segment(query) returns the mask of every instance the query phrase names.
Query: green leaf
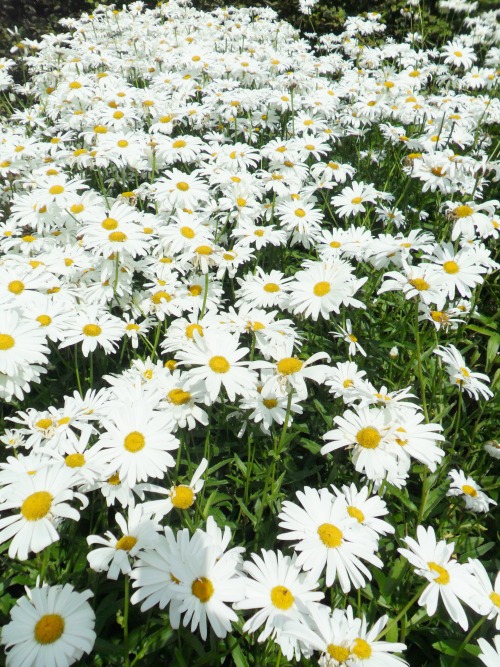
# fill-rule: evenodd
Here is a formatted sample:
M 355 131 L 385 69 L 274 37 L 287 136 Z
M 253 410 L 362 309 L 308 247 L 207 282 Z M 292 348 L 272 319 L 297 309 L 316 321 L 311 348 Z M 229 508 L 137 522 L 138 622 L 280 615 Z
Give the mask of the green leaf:
M 491 366 L 495 360 L 496 356 L 497 356 L 500 345 L 500 334 L 496 333 L 489 338 L 487 346 L 487 365 Z
M 231 655 L 234 661 L 235 667 L 249 667 L 249 664 L 239 644 L 236 644 L 234 648 L 231 651 Z

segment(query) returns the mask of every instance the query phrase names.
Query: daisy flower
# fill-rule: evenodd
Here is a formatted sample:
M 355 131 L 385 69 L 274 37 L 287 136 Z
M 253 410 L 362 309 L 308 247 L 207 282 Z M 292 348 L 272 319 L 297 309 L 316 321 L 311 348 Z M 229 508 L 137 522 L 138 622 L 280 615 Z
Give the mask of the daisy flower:
M 407 536 L 403 540 L 410 549 L 401 548 L 397 549 L 415 568 L 417 574 L 426 578 L 430 582 L 418 599 L 419 606 L 425 606 L 429 616 L 433 616 L 436 612 L 439 599 L 441 598 L 451 618 L 461 626 L 464 631 L 468 629 L 468 620 L 461 602 L 465 602 L 477 610 L 475 590 L 476 585 L 469 566 L 460 564 L 450 556 L 454 553 L 454 543 L 447 544 L 444 540 L 437 542 L 433 527 L 417 526 L 417 540 Z
M 404 273 L 396 272 L 389 272 L 383 275 L 384 281 L 378 291 L 379 294 L 389 291 L 402 291 L 406 299 L 410 299 L 416 297 L 422 302 L 428 305 L 432 303 L 436 303 L 438 311 L 443 309 L 446 299 L 447 289 L 443 284 L 444 280 L 441 274 L 437 272 L 436 268 L 430 264 L 410 265 L 403 259 L 403 267 Z
M 458 67 L 462 67 L 466 70 L 470 68 L 477 59 L 473 48 L 457 41 L 448 42 L 442 49 L 443 53 L 446 56 L 443 63 Z
M 350 361 L 342 363 L 338 362 L 335 367 L 329 369 L 325 383 L 329 387 L 329 391 L 337 398 L 342 397 L 345 403 L 351 403 L 358 398 L 356 391 L 361 385 L 367 372 L 359 370 L 358 366 L 355 362 Z
M 138 604 L 142 602 L 141 611 L 147 611 L 157 604 L 161 610 L 169 604 L 169 622 L 174 629 L 179 628 L 181 616 L 179 612 L 182 602 L 178 596 L 179 579 L 173 573 L 173 568 L 189 550 L 190 537 L 187 529 L 179 530 L 175 535 L 170 527 L 165 527 L 165 536 L 159 535 L 152 548 L 142 553 L 135 564 L 131 574 L 132 585 L 135 590 L 131 597 L 132 604 Z
M 500 634 L 493 637 L 493 645 L 489 644 L 486 640 L 482 638 L 478 639 L 478 644 L 481 650 L 481 652 L 478 657 L 486 667 L 497 667 L 500 662 Z
M 323 436 L 323 440 L 331 440 L 320 449 L 323 455 L 343 447 L 353 447 L 353 462 L 357 471 L 363 473 L 371 480 L 384 479 L 390 474 L 395 474 L 397 466 L 391 430 L 390 415 L 385 409 L 375 408 L 355 408 L 355 411 L 349 410 L 345 411 L 343 416 L 335 416 L 334 423 L 339 427 L 329 431 Z
M 120 319 L 108 313 L 98 306 L 88 306 L 87 308 L 73 314 L 68 314 L 66 322 L 65 340 L 59 344 L 59 349 L 80 343 L 83 355 L 87 357 L 90 352 L 94 352 L 99 344 L 108 355 L 117 349 L 117 342 L 124 336 L 123 324 Z
M 287 308 L 295 314 L 300 314 L 316 321 L 320 315 L 325 319 L 329 319 L 331 312 L 339 313 L 341 305 L 361 308 L 365 308 L 364 303 L 352 297 L 366 281 L 368 278 L 356 279 L 353 275 L 353 267 L 347 262 L 343 260 L 334 260 L 330 262 L 314 262 L 308 269 L 297 272 L 289 285 L 290 295 Z
M 340 339 L 344 340 L 348 345 L 348 354 L 351 356 L 355 356 L 357 352 L 359 352 L 366 357 L 366 353 L 359 343 L 357 338 L 352 332 L 352 325 L 350 319 L 347 318 L 345 328 L 339 327 L 341 333 L 333 332 L 333 336 Z
M 178 599 L 182 601 L 179 610 L 180 616 L 184 614 L 183 626 L 189 625 L 192 632 L 199 628 L 202 639 L 207 638 L 207 621 L 218 638 L 224 638 L 231 629 L 231 624 L 239 619 L 236 614 L 227 603 L 237 603 L 243 599 L 244 581 L 237 569 L 238 563 L 230 552 L 221 555 L 219 549 L 205 532 L 198 529 L 186 549 L 181 551 L 181 559 L 173 565 L 173 575 L 179 582 L 176 592 Z
M 31 364 L 46 364 L 48 360 L 47 356 L 49 352 L 44 331 L 40 328 L 39 324 L 25 318 L 16 310 L 3 309 L 0 313 L 0 373 L 11 377 Z
M 203 458 L 193 475 L 189 484 L 180 484 L 172 486 L 168 490 L 160 486 L 147 484 L 143 486 L 143 490 L 150 492 L 158 493 L 166 496 L 166 500 L 159 500 L 149 501 L 143 504 L 144 511 L 154 515 L 155 520 L 160 520 L 170 512 L 174 507 L 180 510 L 186 510 L 193 506 L 196 499 L 196 494 L 204 487 L 204 480 L 201 478 L 208 466 L 208 460 Z
M 95 622 L 95 614 L 88 600 L 94 594 L 89 590 L 79 593 L 69 584 L 63 585 L 45 586 L 28 590 L 26 595 L 19 599 L 11 611 L 11 621 L 3 627 L 1 641 L 6 647 L 8 667 L 39 667 L 43 665 L 57 665 L 57 667 L 68 667 L 81 659 L 84 654 L 89 654 L 93 648 L 96 637 L 94 630 Z
M 374 625 L 369 628 L 365 616 L 361 617 L 361 626 L 358 634 L 350 648 L 351 654 L 355 661 L 352 665 L 359 664 L 363 667 L 401 667 L 409 664 L 406 660 L 390 654 L 394 652 L 400 653 L 406 649 L 406 645 L 402 643 L 379 641 L 376 640 L 387 624 L 389 617 L 386 615 L 376 621 Z M 349 659 L 348 663 L 350 666 L 351 662 Z
M 482 274 L 486 273 L 487 269 L 479 263 L 475 253 L 465 249 L 455 252 L 452 243 L 445 243 L 440 246 L 436 246 L 433 251 L 432 255 L 427 255 L 422 258 L 425 260 L 429 260 L 437 270 L 441 273 L 443 280 L 443 289 L 448 291 L 448 299 L 454 299 L 456 291 L 463 297 L 470 298 L 472 294 L 471 290 L 483 282 Z
M 305 622 L 298 622 L 294 620 L 287 621 L 282 634 L 289 635 L 297 641 L 297 639 L 311 650 L 321 652 L 318 664 L 322 667 L 335 667 L 346 664 L 348 658 L 353 658 L 351 648 L 361 628 L 361 620 L 354 618 L 352 607 L 348 606 L 346 610 L 340 609 L 330 609 L 322 604 L 311 605 L 310 613 Z
M 450 381 L 478 401 L 480 394 L 484 400 L 489 400 L 494 394 L 486 385 L 482 380 L 490 381 L 486 374 L 471 371 L 466 365 L 463 356 L 453 344 L 448 346 L 439 346 L 433 352 L 442 358 L 447 365 L 447 370 Z
M 100 437 L 93 449 L 99 452 L 103 464 L 112 465 L 122 480 L 132 487 L 138 482 L 147 481 L 150 477 L 163 478 L 167 468 L 175 466 L 175 461 L 170 452 L 179 448 L 179 441 L 171 434 L 172 420 L 168 413 L 153 410 L 153 404 L 143 398 L 133 403 L 123 403 L 110 407 L 107 415 L 101 419 L 101 424 L 105 432 Z
M 327 489 L 318 490 L 307 487 L 302 491 L 297 492 L 300 505 L 287 501 L 283 502 L 283 510 L 279 515 L 280 527 L 289 531 L 278 535 L 278 539 L 295 541 L 294 549 L 299 553 L 296 564 L 311 573 L 311 578 L 318 580 L 326 566 L 326 586 L 332 586 L 337 576 L 343 592 L 348 593 L 352 586 L 359 588 L 365 585 L 367 580 L 371 580 L 371 574 L 361 560 L 366 560 L 375 566 L 382 567 L 383 563 L 374 553 L 377 547 L 376 536 L 372 530 L 368 531 L 347 509 L 346 499 L 341 495 L 335 496 Z
M 127 520 L 119 513 L 115 514 L 115 520 L 121 532 L 121 537 L 117 538 L 111 531 L 106 531 L 105 536 L 91 535 L 86 538 L 89 545 L 102 545 L 87 554 L 87 559 L 91 568 L 98 572 L 107 572 L 107 579 L 117 580 L 120 573 L 125 575 L 130 573 L 132 569 L 130 559 L 134 559 L 145 550 L 154 546 L 160 527 L 156 522 L 150 519 L 150 515 L 142 504 L 130 509 Z
M 449 472 L 447 476 L 451 478 L 451 485 L 446 496 L 463 496 L 466 508 L 475 512 L 489 512 L 489 505 L 496 505 L 496 502 L 488 497 L 484 492 L 482 492 L 479 486 L 470 476 L 466 476 L 463 471 L 454 469 Z
M 347 504 L 347 513 L 365 527 L 371 530 L 378 535 L 383 535 L 395 533 L 395 528 L 389 523 L 379 518 L 390 513 L 384 500 L 378 495 L 369 496 L 369 490 L 367 485 L 358 490 L 355 484 L 351 482 L 351 486 L 343 485 L 341 491 L 332 485 L 332 489 L 337 496 L 343 496 Z
M 473 559 L 469 558 L 469 564 L 475 579 L 478 596 L 480 599 L 479 603 L 481 604 L 482 608 L 480 613 L 491 619 L 496 617 L 495 626 L 497 630 L 500 630 L 500 572 L 497 572 L 494 585 L 492 586 L 490 579 L 483 564 L 477 559 Z
M 370 203 L 375 203 L 379 195 L 373 184 L 368 184 L 360 182 L 352 181 L 351 186 L 344 187 L 339 195 L 332 197 L 331 203 L 335 208 L 336 214 L 342 217 L 347 217 L 360 213 L 364 213 L 366 210 L 365 204 Z
M 78 521 L 80 517 L 79 512 L 67 503 L 77 497 L 85 508 L 89 501 L 82 494 L 75 492 L 71 488 L 76 482 L 74 471 L 63 465 L 55 464 L 40 469 L 37 474 L 20 478 L 16 483 L 9 486 L 9 495 L 0 505 L 0 512 L 15 510 L 19 512 L 0 519 L 0 544 L 12 539 L 8 551 L 10 559 L 16 557 L 26 561 L 30 552 L 38 553 L 60 538 L 56 527 L 61 520 L 66 518 Z
M 276 362 L 257 361 L 253 363 L 254 368 L 268 369 L 273 371 L 265 382 L 262 391 L 267 392 L 279 391 L 283 394 L 288 394 L 293 390 L 296 394 L 299 401 L 307 398 L 307 390 L 306 379 L 311 379 L 319 383 L 323 383 L 329 370 L 328 366 L 322 364 L 315 366 L 311 365 L 322 358 L 330 361 L 330 356 L 325 352 L 317 352 L 306 360 L 302 360 L 293 355 L 294 340 L 288 338 L 283 341 L 282 345 L 269 351 Z
M 220 332 L 211 330 L 205 333 L 203 337 L 195 332 L 191 343 L 177 352 L 176 357 L 181 363 L 190 367 L 186 374 L 188 379 L 187 388 L 200 386 L 204 388 L 206 404 L 213 403 L 219 395 L 223 386 L 226 391 L 230 401 L 234 401 L 236 395 L 244 395 L 256 385 L 257 375 L 252 371 L 248 369 L 248 362 L 240 360 L 249 352 L 248 348 L 239 348 L 239 337 L 224 331 Z
M 316 581 L 301 571 L 296 564 L 296 557 L 291 558 L 280 552 L 262 550 L 262 556 L 251 554 L 252 561 L 245 561 L 243 569 L 250 576 L 245 579 L 244 598 L 235 604 L 234 608 L 240 610 L 254 609 L 259 610 L 243 625 L 243 631 L 252 633 L 265 625 L 258 638 L 259 643 L 271 637 L 279 642 L 286 623 L 291 620 L 297 621 L 311 613 L 311 608 L 324 597 L 322 592 L 313 590 L 319 585 Z M 298 651 L 298 642 L 289 637 L 282 647 L 287 658 L 291 659 Z
M 237 277 L 237 281 L 240 286 L 236 293 L 237 298 L 235 304 L 237 308 L 246 303 L 252 304 L 255 308 L 272 308 L 277 307 L 282 309 L 287 306 L 289 298 L 289 293 L 290 289 L 289 284 L 293 279 L 291 278 L 285 278 L 282 272 L 274 270 L 267 274 L 263 270 L 260 266 L 258 266 L 255 274 L 249 273 L 242 279 Z

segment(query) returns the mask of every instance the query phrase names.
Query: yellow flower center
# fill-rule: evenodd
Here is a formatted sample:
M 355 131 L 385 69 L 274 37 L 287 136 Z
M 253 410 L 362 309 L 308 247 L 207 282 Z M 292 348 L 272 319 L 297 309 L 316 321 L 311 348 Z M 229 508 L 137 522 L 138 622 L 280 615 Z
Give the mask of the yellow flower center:
M 118 223 L 119 224 L 117 220 L 113 218 L 107 217 L 101 224 L 102 228 L 103 228 L 108 231 L 110 231 L 114 230 L 118 227 Z
M 27 521 L 37 521 L 45 517 L 50 512 L 53 497 L 48 491 L 38 491 L 28 496 L 21 505 L 21 513 Z
M 8 285 L 8 290 L 13 294 L 17 295 L 21 294 L 24 290 L 25 286 L 23 282 L 19 280 L 13 280 L 15 281 L 11 281 Z
M 443 324 L 446 324 L 449 320 L 449 318 L 447 314 L 441 311 L 432 311 L 431 313 L 431 317 L 433 321 Z
M 276 607 L 281 610 L 287 610 L 293 605 L 294 601 L 294 597 L 292 593 L 289 589 L 284 586 L 276 586 L 272 588 L 270 595 L 272 604 Z
M 205 245 L 201 245 L 196 248 L 195 251 L 198 255 L 208 256 L 212 254 L 213 250 L 210 246 Z
M 356 197 L 351 200 L 351 203 L 356 205 L 360 204 L 363 200 L 362 197 Z
M 317 532 L 322 542 L 326 547 L 331 548 L 338 548 L 342 543 L 343 538 L 343 534 L 341 530 L 332 524 L 328 523 L 324 523 L 318 527 Z
M 58 614 L 44 614 L 38 621 L 35 626 L 34 635 L 37 642 L 42 645 L 51 644 L 57 641 L 62 635 L 64 631 L 65 625 L 64 619 Z
M 287 376 L 295 373 L 301 370 L 304 363 L 295 357 L 290 357 L 281 359 L 277 364 L 277 369 L 280 374 Z
M 124 117 L 124 113 L 121 111 L 118 110 L 113 113 L 113 118 L 118 120 Z
M 429 283 L 427 283 L 424 279 L 420 278 L 416 278 L 414 279 L 410 279 L 408 282 L 418 291 L 425 291 L 429 289 L 430 287 Z
M 126 330 L 129 331 L 139 331 L 140 327 L 140 326 L 134 323 L 128 323 L 126 326 Z
M 108 240 L 112 242 L 117 242 L 122 243 L 126 241 L 128 236 L 124 233 L 120 231 L 113 231 L 115 232 L 111 232 L 108 236 Z
M 459 58 L 460 58 L 464 55 L 463 54 L 462 52 L 457 50 L 458 51 L 454 51 L 453 54 L 454 55 Z
M 160 304 L 162 300 L 169 302 L 172 298 L 168 293 L 162 290 L 160 290 L 151 296 L 151 301 L 156 305 Z
M 348 388 L 354 385 L 353 381 L 351 379 L 347 379 L 343 381 L 343 386 L 344 388 Z
M 79 453 L 76 453 L 65 456 L 65 462 L 68 467 L 73 468 L 82 467 L 85 463 L 85 459 L 83 454 Z
M 135 453 L 143 449 L 145 445 L 145 438 L 142 433 L 137 431 L 133 431 L 128 434 L 124 439 L 124 448 L 131 453 Z
M 117 142 L 117 146 L 121 148 L 125 148 L 129 146 L 129 142 L 126 140 L 122 139 Z
M 276 399 L 270 398 L 272 399 L 263 399 L 263 404 L 267 409 L 271 409 L 276 407 L 278 403 Z
M 356 440 L 358 444 L 364 448 L 369 449 L 374 449 L 378 447 L 382 438 L 382 437 L 377 429 L 371 426 L 368 426 L 361 429 L 356 435 Z
M 194 230 L 190 227 L 186 226 L 182 226 L 180 229 L 180 232 L 183 237 L 190 239 L 194 238 L 195 234 Z
M 477 495 L 477 490 L 473 487 L 470 485 L 466 484 L 462 486 L 462 491 L 467 495 L 472 497 L 476 497 L 478 494 Z
M 190 295 L 195 297 L 200 296 L 203 290 L 201 286 L 196 284 L 189 287 L 188 286 L 188 291 Z
M 314 285 L 314 289 L 313 290 L 315 295 L 319 297 L 322 297 L 326 295 L 330 292 L 331 288 L 331 286 L 329 282 L 325 281 L 320 281 Z
M 180 139 L 177 140 L 172 143 L 172 147 L 176 149 L 183 148 L 187 145 L 185 141 Z
M 463 218 L 468 217 L 474 213 L 474 209 L 471 207 L 467 205 L 460 205 L 453 210 L 453 216 L 456 218 Z
M 348 337 L 351 342 L 356 343 L 358 341 L 357 337 L 352 334 L 349 334 Z
M 187 509 L 193 505 L 195 499 L 193 490 L 189 486 L 185 485 L 177 485 L 171 495 L 171 499 L 173 506 L 179 509 Z
M 436 176 L 440 177 L 444 176 L 443 168 L 440 166 L 436 167 L 431 168 L 431 173 Z
M 348 506 L 347 509 L 348 514 L 353 518 L 357 519 L 358 523 L 362 523 L 365 519 L 363 512 L 354 506 Z
M 433 581 L 441 585 L 447 585 L 450 580 L 450 576 L 448 572 L 445 568 L 434 562 L 428 562 L 427 564 L 430 570 L 435 573 L 439 575 Z
M 52 318 L 46 314 L 42 314 L 36 318 L 36 322 L 37 320 L 41 326 L 45 327 L 51 324 L 52 320 Z
M 208 578 L 204 577 L 200 577 L 193 582 L 191 587 L 192 593 L 197 598 L 203 603 L 207 603 L 211 598 L 214 592 L 214 587 L 212 583 Z
M 187 326 L 185 331 L 186 335 L 189 339 L 193 339 L 195 331 L 199 333 L 203 338 L 204 334 L 202 326 L 196 323 L 192 323 Z
M 327 647 L 327 652 L 330 657 L 340 663 L 345 662 L 349 658 L 350 652 L 348 648 L 339 645 L 329 644 Z
M 58 195 L 63 193 L 64 191 L 64 187 L 61 185 L 54 185 L 50 187 L 49 192 L 52 195 Z
M 497 592 L 492 592 L 489 597 L 489 598 L 493 603 L 496 607 L 500 607 L 500 594 L 496 593 Z
M 115 473 L 112 475 L 106 480 L 108 484 L 115 486 L 119 485 L 120 483 L 119 473 Z
M 280 286 L 275 283 L 268 283 L 263 286 L 264 291 L 271 293 L 279 292 L 280 290 Z
M 218 355 L 214 355 L 209 361 L 209 365 L 210 369 L 216 373 L 221 374 L 227 373 L 230 368 L 230 364 L 225 357 Z
M 238 207 L 245 207 L 247 203 L 246 199 L 242 197 L 238 197 L 236 201 Z
M 116 550 L 130 551 L 134 547 L 138 541 L 136 537 L 128 535 L 123 535 L 118 541 L 115 547 Z
M 449 274 L 454 274 L 458 273 L 460 269 L 458 264 L 454 261 L 453 260 L 449 260 L 444 263 L 443 266 L 444 271 Z
M 192 396 L 191 393 L 187 392 L 180 388 L 174 388 L 168 393 L 168 397 L 169 401 L 175 405 L 184 405 L 190 401 Z
M 82 332 L 85 335 L 91 337 L 95 337 L 99 336 L 102 332 L 102 331 L 101 327 L 95 324 L 88 324 L 83 327 Z
M 303 208 L 299 208 L 294 211 L 294 212 L 297 217 L 301 218 L 305 217 L 306 213 Z
M 352 649 L 352 653 L 358 658 L 362 660 L 368 659 L 372 654 L 372 650 L 369 644 L 364 640 L 360 638 L 357 638 L 354 643 L 354 645 Z
M 46 430 L 52 426 L 52 420 L 48 418 L 45 418 L 38 420 L 35 424 L 36 427 L 42 430 Z
M 176 184 L 177 189 L 184 192 L 189 190 L 190 187 L 188 183 L 181 181 Z

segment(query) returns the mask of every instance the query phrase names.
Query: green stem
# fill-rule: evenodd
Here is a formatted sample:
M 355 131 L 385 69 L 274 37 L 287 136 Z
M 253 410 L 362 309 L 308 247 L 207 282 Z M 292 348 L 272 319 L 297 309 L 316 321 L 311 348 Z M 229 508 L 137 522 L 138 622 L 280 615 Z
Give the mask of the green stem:
M 418 315 L 418 299 L 415 302 L 415 335 L 417 358 L 417 369 L 419 381 L 421 389 L 421 393 L 422 405 L 425 417 L 426 422 L 429 423 L 429 419 L 428 415 L 426 399 L 425 386 L 423 374 L 421 352 L 421 345 L 419 328 Z
M 379 634 L 376 639 L 376 641 L 380 640 L 384 636 L 391 630 L 408 611 L 415 603 L 420 597 L 424 590 L 428 585 L 427 581 L 417 592 L 410 600 L 401 611 Z
M 123 625 L 124 647 L 124 651 L 125 667 L 129 667 L 130 663 L 129 646 L 128 618 L 129 614 L 129 579 L 128 575 L 125 575 L 124 580 L 124 608 Z
M 451 665 L 451 667 L 456 667 L 459 663 L 459 659 L 461 656 L 464 649 L 470 641 L 477 631 L 482 625 L 486 619 L 486 615 L 485 617 L 480 618 L 467 635 L 461 644 L 457 652 Z
M 208 271 L 205 275 L 205 280 L 204 291 L 202 307 L 198 320 L 199 321 L 202 319 L 205 313 L 206 306 L 208 293 L 209 281 L 209 274 Z

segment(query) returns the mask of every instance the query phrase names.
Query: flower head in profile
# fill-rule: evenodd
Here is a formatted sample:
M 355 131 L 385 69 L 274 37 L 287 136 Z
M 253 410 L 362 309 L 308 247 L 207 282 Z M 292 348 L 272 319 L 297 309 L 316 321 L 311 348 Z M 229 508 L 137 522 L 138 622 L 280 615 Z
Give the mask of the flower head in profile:
M 475 512 L 488 512 L 490 505 L 496 505 L 496 502 L 487 496 L 480 488 L 478 484 L 474 481 L 472 477 L 468 476 L 461 470 L 454 469 L 447 474 L 451 479 L 451 486 L 447 493 L 448 496 L 462 497 L 465 502 L 465 507 Z
M 462 389 L 469 395 L 479 400 L 480 394 L 484 400 L 488 400 L 493 397 L 493 393 L 487 386 L 484 381 L 489 382 L 489 378 L 486 374 L 471 371 L 467 366 L 462 355 L 454 345 L 440 346 L 434 350 L 435 354 L 441 357 L 446 364 L 450 382 Z
M 444 540 L 436 541 L 435 533 L 432 527 L 417 526 L 417 540 L 407 537 L 403 540 L 410 549 L 401 548 L 397 549 L 415 568 L 416 573 L 428 580 L 429 584 L 422 593 L 418 601 L 420 606 L 425 606 L 429 616 L 433 616 L 436 612 L 439 600 L 442 600 L 450 617 L 466 631 L 468 627 L 468 620 L 462 602 L 472 606 L 476 611 L 480 610 L 475 592 L 476 584 L 469 565 L 462 565 L 451 557 L 455 547 L 454 543 L 448 543 Z

